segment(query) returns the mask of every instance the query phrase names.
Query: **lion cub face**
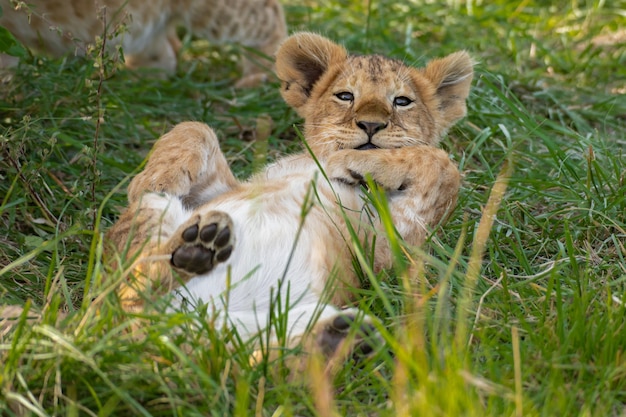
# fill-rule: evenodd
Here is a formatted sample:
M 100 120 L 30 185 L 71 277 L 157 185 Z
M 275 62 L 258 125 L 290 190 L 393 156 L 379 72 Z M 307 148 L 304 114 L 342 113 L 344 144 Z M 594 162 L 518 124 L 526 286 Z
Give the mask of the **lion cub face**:
M 465 102 L 468 95 L 473 74 L 473 63 L 466 52 L 458 52 L 441 59 L 431 61 L 425 68 L 419 69 L 408 66 L 399 61 L 377 55 L 363 56 L 349 56 L 344 48 L 320 36 L 308 33 L 299 33 L 289 38 L 278 51 L 276 64 L 277 74 L 282 82 L 281 92 L 286 102 L 296 109 L 305 120 L 305 138 L 316 155 L 323 157 L 336 150 L 349 149 L 397 148 L 422 145 L 436 145 L 444 132 L 467 112 Z

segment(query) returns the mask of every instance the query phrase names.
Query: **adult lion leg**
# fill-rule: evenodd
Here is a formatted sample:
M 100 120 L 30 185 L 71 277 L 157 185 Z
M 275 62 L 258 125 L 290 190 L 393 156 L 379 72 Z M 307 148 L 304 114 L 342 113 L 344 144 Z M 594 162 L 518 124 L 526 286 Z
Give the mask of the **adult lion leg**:
M 135 69 L 144 67 L 162 70 L 163 75 L 170 75 L 175 73 L 177 65 L 177 54 L 180 47 L 180 42 L 176 36 L 175 30 L 171 29 L 166 32 L 154 36 L 150 43 L 144 49 L 137 53 L 125 55 L 125 64 L 128 68 Z
M 106 235 L 110 246 L 108 255 L 114 269 L 123 270 L 123 282 L 118 291 L 124 307 L 129 310 L 142 309 L 145 296 L 160 296 L 181 283 L 172 272 L 172 254 L 185 236 L 178 229 L 192 217 L 193 208 L 239 185 L 219 148 L 216 136 L 209 127 L 201 123 L 186 122 L 178 125 L 157 141 L 144 170 L 133 179 L 128 188 L 129 206 Z M 182 266 L 180 278 L 186 280 L 192 275 Z M 222 218 L 218 223 L 222 225 L 227 222 Z
M 241 37 L 241 43 L 245 46 L 253 48 L 269 58 L 259 55 L 255 55 L 250 57 L 244 56 L 242 60 L 242 77 L 236 84 L 237 88 L 253 87 L 267 81 L 269 76 L 272 72 L 273 63 L 273 59 L 280 45 L 287 38 L 287 28 L 282 7 L 278 0 L 269 0 L 256 3 L 259 8 L 256 13 L 252 13 L 248 16 L 249 21 L 242 24 L 247 30 L 254 33 L 247 33 Z M 253 6 L 249 2 L 248 7 Z

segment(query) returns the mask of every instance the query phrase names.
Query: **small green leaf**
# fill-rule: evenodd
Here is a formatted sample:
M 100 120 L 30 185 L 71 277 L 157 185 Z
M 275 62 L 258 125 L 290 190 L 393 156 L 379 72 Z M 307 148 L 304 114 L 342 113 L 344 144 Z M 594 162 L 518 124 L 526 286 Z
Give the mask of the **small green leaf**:
M 6 28 L 0 26 L 0 52 L 5 53 L 12 56 L 19 57 L 23 57 L 27 56 L 27 51 L 15 38 Z
M 29 248 L 33 248 L 33 249 L 41 247 L 43 245 L 44 241 L 41 237 L 33 235 L 28 235 L 30 236 L 25 236 L 24 241 L 24 245 Z

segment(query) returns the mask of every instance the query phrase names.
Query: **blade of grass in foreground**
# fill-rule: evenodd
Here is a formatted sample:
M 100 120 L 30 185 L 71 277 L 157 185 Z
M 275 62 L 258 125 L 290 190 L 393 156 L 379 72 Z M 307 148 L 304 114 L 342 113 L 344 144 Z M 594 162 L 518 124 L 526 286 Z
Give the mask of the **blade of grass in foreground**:
M 509 180 L 513 171 L 513 164 L 510 159 L 503 166 L 495 182 L 486 205 L 483 210 L 482 215 L 475 234 L 466 275 L 464 289 L 459 300 L 457 311 L 455 342 L 458 352 L 465 352 L 468 340 L 468 320 L 467 316 L 474 297 L 474 292 L 480 274 L 483 256 L 492 226 L 497 213 L 507 188 Z

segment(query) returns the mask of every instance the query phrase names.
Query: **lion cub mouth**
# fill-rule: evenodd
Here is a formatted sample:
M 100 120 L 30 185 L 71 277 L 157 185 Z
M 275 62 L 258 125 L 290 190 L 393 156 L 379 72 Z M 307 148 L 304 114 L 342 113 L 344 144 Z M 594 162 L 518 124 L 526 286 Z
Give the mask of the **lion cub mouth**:
M 378 149 L 379 147 L 375 145 L 370 142 L 369 142 L 354 148 L 357 150 L 363 150 L 374 149 Z

